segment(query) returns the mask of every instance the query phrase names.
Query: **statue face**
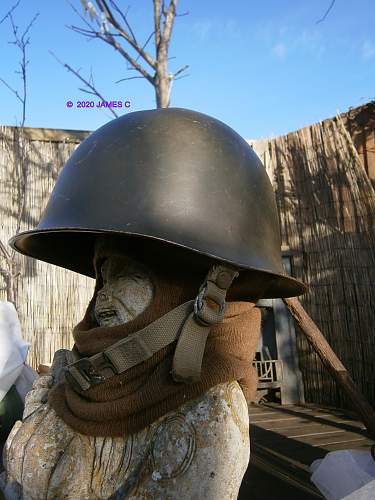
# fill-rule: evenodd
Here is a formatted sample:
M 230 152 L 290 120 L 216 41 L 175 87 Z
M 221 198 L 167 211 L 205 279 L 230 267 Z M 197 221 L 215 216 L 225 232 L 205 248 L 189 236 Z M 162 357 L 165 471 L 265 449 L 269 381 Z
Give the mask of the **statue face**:
M 116 326 L 127 322 L 133 319 L 143 312 L 151 302 L 153 297 L 153 286 L 146 269 L 140 264 L 125 256 L 114 255 L 107 258 L 102 265 L 101 270 L 104 286 L 98 291 L 95 307 L 95 316 L 97 321 L 100 326 Z

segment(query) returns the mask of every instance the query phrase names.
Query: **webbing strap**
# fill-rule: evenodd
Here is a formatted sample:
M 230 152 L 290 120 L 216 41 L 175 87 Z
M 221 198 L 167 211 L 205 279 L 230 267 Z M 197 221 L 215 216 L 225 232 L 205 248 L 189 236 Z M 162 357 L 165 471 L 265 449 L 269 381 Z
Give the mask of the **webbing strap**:
M 177 343 L 173 361 L 172 372 L 172 377 L 176 382 L 193 383 L 200 380 L 202 362 L 207 339 L 211 326 L 219 323 L 223 320 L 225 312 L 225 300 L 227 290 L 239 273 L 231 267 L 222 264 L 212 266 L 196 298 L 194 305 L 194 313 L 190 314 L 185 323 L 182 330 Z
M 171 375 L 176 382 L 193 383 L 199 381 L 201 372 L 202 361 L 206 343 L 210 328 L 208 325 L 204 325 L 196 320 L 194 311 L 189 316 L 184 325 L 177 344 L 173 360 L 172 370 Z
M 194 302 L 193 300 L 184 303 L 166 314 L 141 330 L 128 336 L 114 344 L 104 351 L 93 356 L 79 359 L 66 367 L 65 377 L 71 385 L 77 387 L 81 390 L 86 390 L 93 386 L 103 382 L 115 375 L 123 372 L 148 359 L 154 354 L 171 343 L 177 338 L 186 319 L 193 310 Z

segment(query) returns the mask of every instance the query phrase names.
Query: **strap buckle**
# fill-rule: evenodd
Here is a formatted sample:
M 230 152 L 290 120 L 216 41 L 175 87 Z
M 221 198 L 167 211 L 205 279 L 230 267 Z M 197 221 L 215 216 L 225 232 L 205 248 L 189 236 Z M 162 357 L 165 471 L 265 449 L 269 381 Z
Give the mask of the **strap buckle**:
M 100 373 L 91 358 L 82 358 L 65 367 L 65 376 L 68 381 L 75 389 L 86 390 L 105 381 L 107 377 Z M 115 372 L 110 361 L 107 362 L 105 355 L 102 359 L 105 361 L 102 368 L 110 368 L 114 375 Z
M 224 319 L 225 309 L 225 301 L 227 290 L 239 273 L 234 269 L 227 265 L 220 264 L 212 266 L 208 273 L 204 282 L 201 286 L 194 302 L 194 311 L 188 317 L 184 324 L 177 343 L 174 355 L 171 374 L 175 382 L 194 383 L 200 381 L 203 358 L 207 339 L 211 326 L 219 323 Z
M 194 303 L 194 310 L 195 318 L 204 326 L 208 326 L 219 323 L 223 320 L 225 313 L 225 296 L 221 300 L 215 299 L 210 295 L 209 290 L 212 286 L 212 282 L 207 282 L 202 285 Z M 214 302 L 217 307 L 213 307 L 208 304 L 207 298 Z
M 201 286 L 194 303 L 194 308 L 195 318 L 204 326 L 208 326 L 219 323 L 223 320 L 225 313 L 225 300 L 227 290 L 239 273 L 235 270 L 223 265 L 214 265 L 210 270 L 205 281 Z M 212 307 L 207 300 L 208 299 L 218 307 Z

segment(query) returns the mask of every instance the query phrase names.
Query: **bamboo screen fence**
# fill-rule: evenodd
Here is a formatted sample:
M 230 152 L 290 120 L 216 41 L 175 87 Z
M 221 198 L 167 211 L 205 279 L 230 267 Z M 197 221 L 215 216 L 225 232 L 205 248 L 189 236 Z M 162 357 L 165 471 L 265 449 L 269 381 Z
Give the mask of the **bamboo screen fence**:
M 375 306 L 374 290 L 375 276 L 374 191 L 349 135 L 340 120 L 328 120 L 276 139 L 251 142 L 263 161 L 275 189 L 281 224 L 282 241 L 292 252 L 293 275 L 309 284 L 311 288 L 302 301 L 369 400 L 375 405 L 374 369 L 375 357 Z M 62 165 L 87 133 L 27 129 L 23 137 L 15 127 L 0 127 L 0 242 L 5 242 L 18 230 L 35 228 Z M 31 344 L 29 362 L 34 366 L 51 361 L 53 354 L 58 348 L 72 346 L 71 329 L 81 318 L 93 290 L 93 281 L 57 267 L 22 257 L 17 254 L 13 257 L 21 273 L 14 281 L 15 299 L 23 328 L 24 336 Z M 298 335 L 299 359 L 304 378 L 306 400 L 340 406 L 345 402 L 319 360 L 306 343 L 303 336 Z M 9 264 L 0 253 L 0 269 Z M 0 293 L 0 300 L 6 299 L 8 293 L 3 289 Z
M 27 129 L 23 131 L 14 127 L 2 126 L 0 130 L 0 240 L 4 245 L 16 232 L 35 228 L 55 183 L 59 170 L 78 144 L 87 133 Z M 24 339 L 31 343 L 28 361 L 32 366 L 37 367 L 39 363 L 50 363 L 54 352 L 60 348 L 72 348 L 71 329 L 82 317 L 93 290 L 93 280 L 55 266 L 21 256 L 17 253 L 10 256 L 13 266 L 20 274 L 15 280 L 15 301 L 21 322 Z M 6 271 L 11 265 L 0 251 L 0 268 Z M 0 300 L 7 300 L 7 291 L 0 276 Z M 11 253 L 10 247 L 5 248 Z
M 292 253 L 293 275 L 310 285 L 310 291 L 300 300 L 371 403 L 375 404 L 375 223 L 375 192 L 350 137 L 341 120 L 337 118 L 320 123 L 268 141 L 252 141 L 253 146 L 263 160 L 274 187 L 281 224 L 282 242 L 289 247 Z M 346 403 L 330 376 L 301 333 L 297 336 L 300 366 L 304 380 L 306 401 L 341 406 Z

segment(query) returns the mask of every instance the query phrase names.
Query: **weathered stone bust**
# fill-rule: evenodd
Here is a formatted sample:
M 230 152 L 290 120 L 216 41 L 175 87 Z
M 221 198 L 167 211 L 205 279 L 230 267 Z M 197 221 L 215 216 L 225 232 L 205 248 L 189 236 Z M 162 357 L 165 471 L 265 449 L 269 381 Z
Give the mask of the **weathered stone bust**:
M 305 292 L 305 285 L 284 274 L 281 258 L 277 208 L 271 183 L 261 163 L 248 143 L 224 123 L 201 113 L 185 109 L 171 108 L 128 113 L 106 124 L 83 141 L 64 166 L 37 229 L 17 234 L 10 243 L 19 252 L 97 279 L 97 287 L 83 319 L 73 330 L 74 350 L 57 352 L 51 376 L 39 379 L 28 398 L 23 422 L 16 424 L 6 444 L 6 496 L 32 499 L 51 498 L 87 499 L 118 498 L 141 499 L 235 499 L 249 459 L 248 415 L 246 402 L 255 386 L 250 366 L 260 335 L 260 311 L 254 307 L 258 298 L 287 297 Z M 111 235 L 134 245 L 132 259 L 118 247 L 96 250 L 96 260 L 92 262 L 95 234 Z M 167 253 L 174 259 L 178 253 L 183 262 L 171 273 Z M 144 252 L 151 255 L 156 248 L 161 255 L 148 267 Z M 195 282 L 197 268 L 202 265 L 205 273 Z M 231 295 L 233 278 L 239 284 L 236 294 Z M 66 365 L 64 376 L 60 377 L 62 365 Z
M 223 500 L 236 499 L 240 485 L 248 464 L 250 452 L 249 437 L 248 408 L 242 389 L 235 380 L 215 385 L 198 398 L 190 400 L 159 418 L 140 431 L 132 434 L 114 437 L 89 436 L 75 430 L 64 422 L 46 401 L 50 389 L 62 377 L 61 368 L 67 362 L 64 351 L 57 352 L 51 374 L 36 381 L 32 390 L 27 396 L 23 422 L 17 422 L 6 443 L 4 465 L 7 473 L 2 475 L 2 490 L 6 499 L 105 499 L 112 498 L 141 499 L 192 499 Z M 130 322 L 141 315 L 153 302 L 154 288 L 149 269 L 125 255 L 113 254 L 101 262 L 100 271 L 103 285 L 96 295 L 94 313 L 98 326 L 113 327 Z

